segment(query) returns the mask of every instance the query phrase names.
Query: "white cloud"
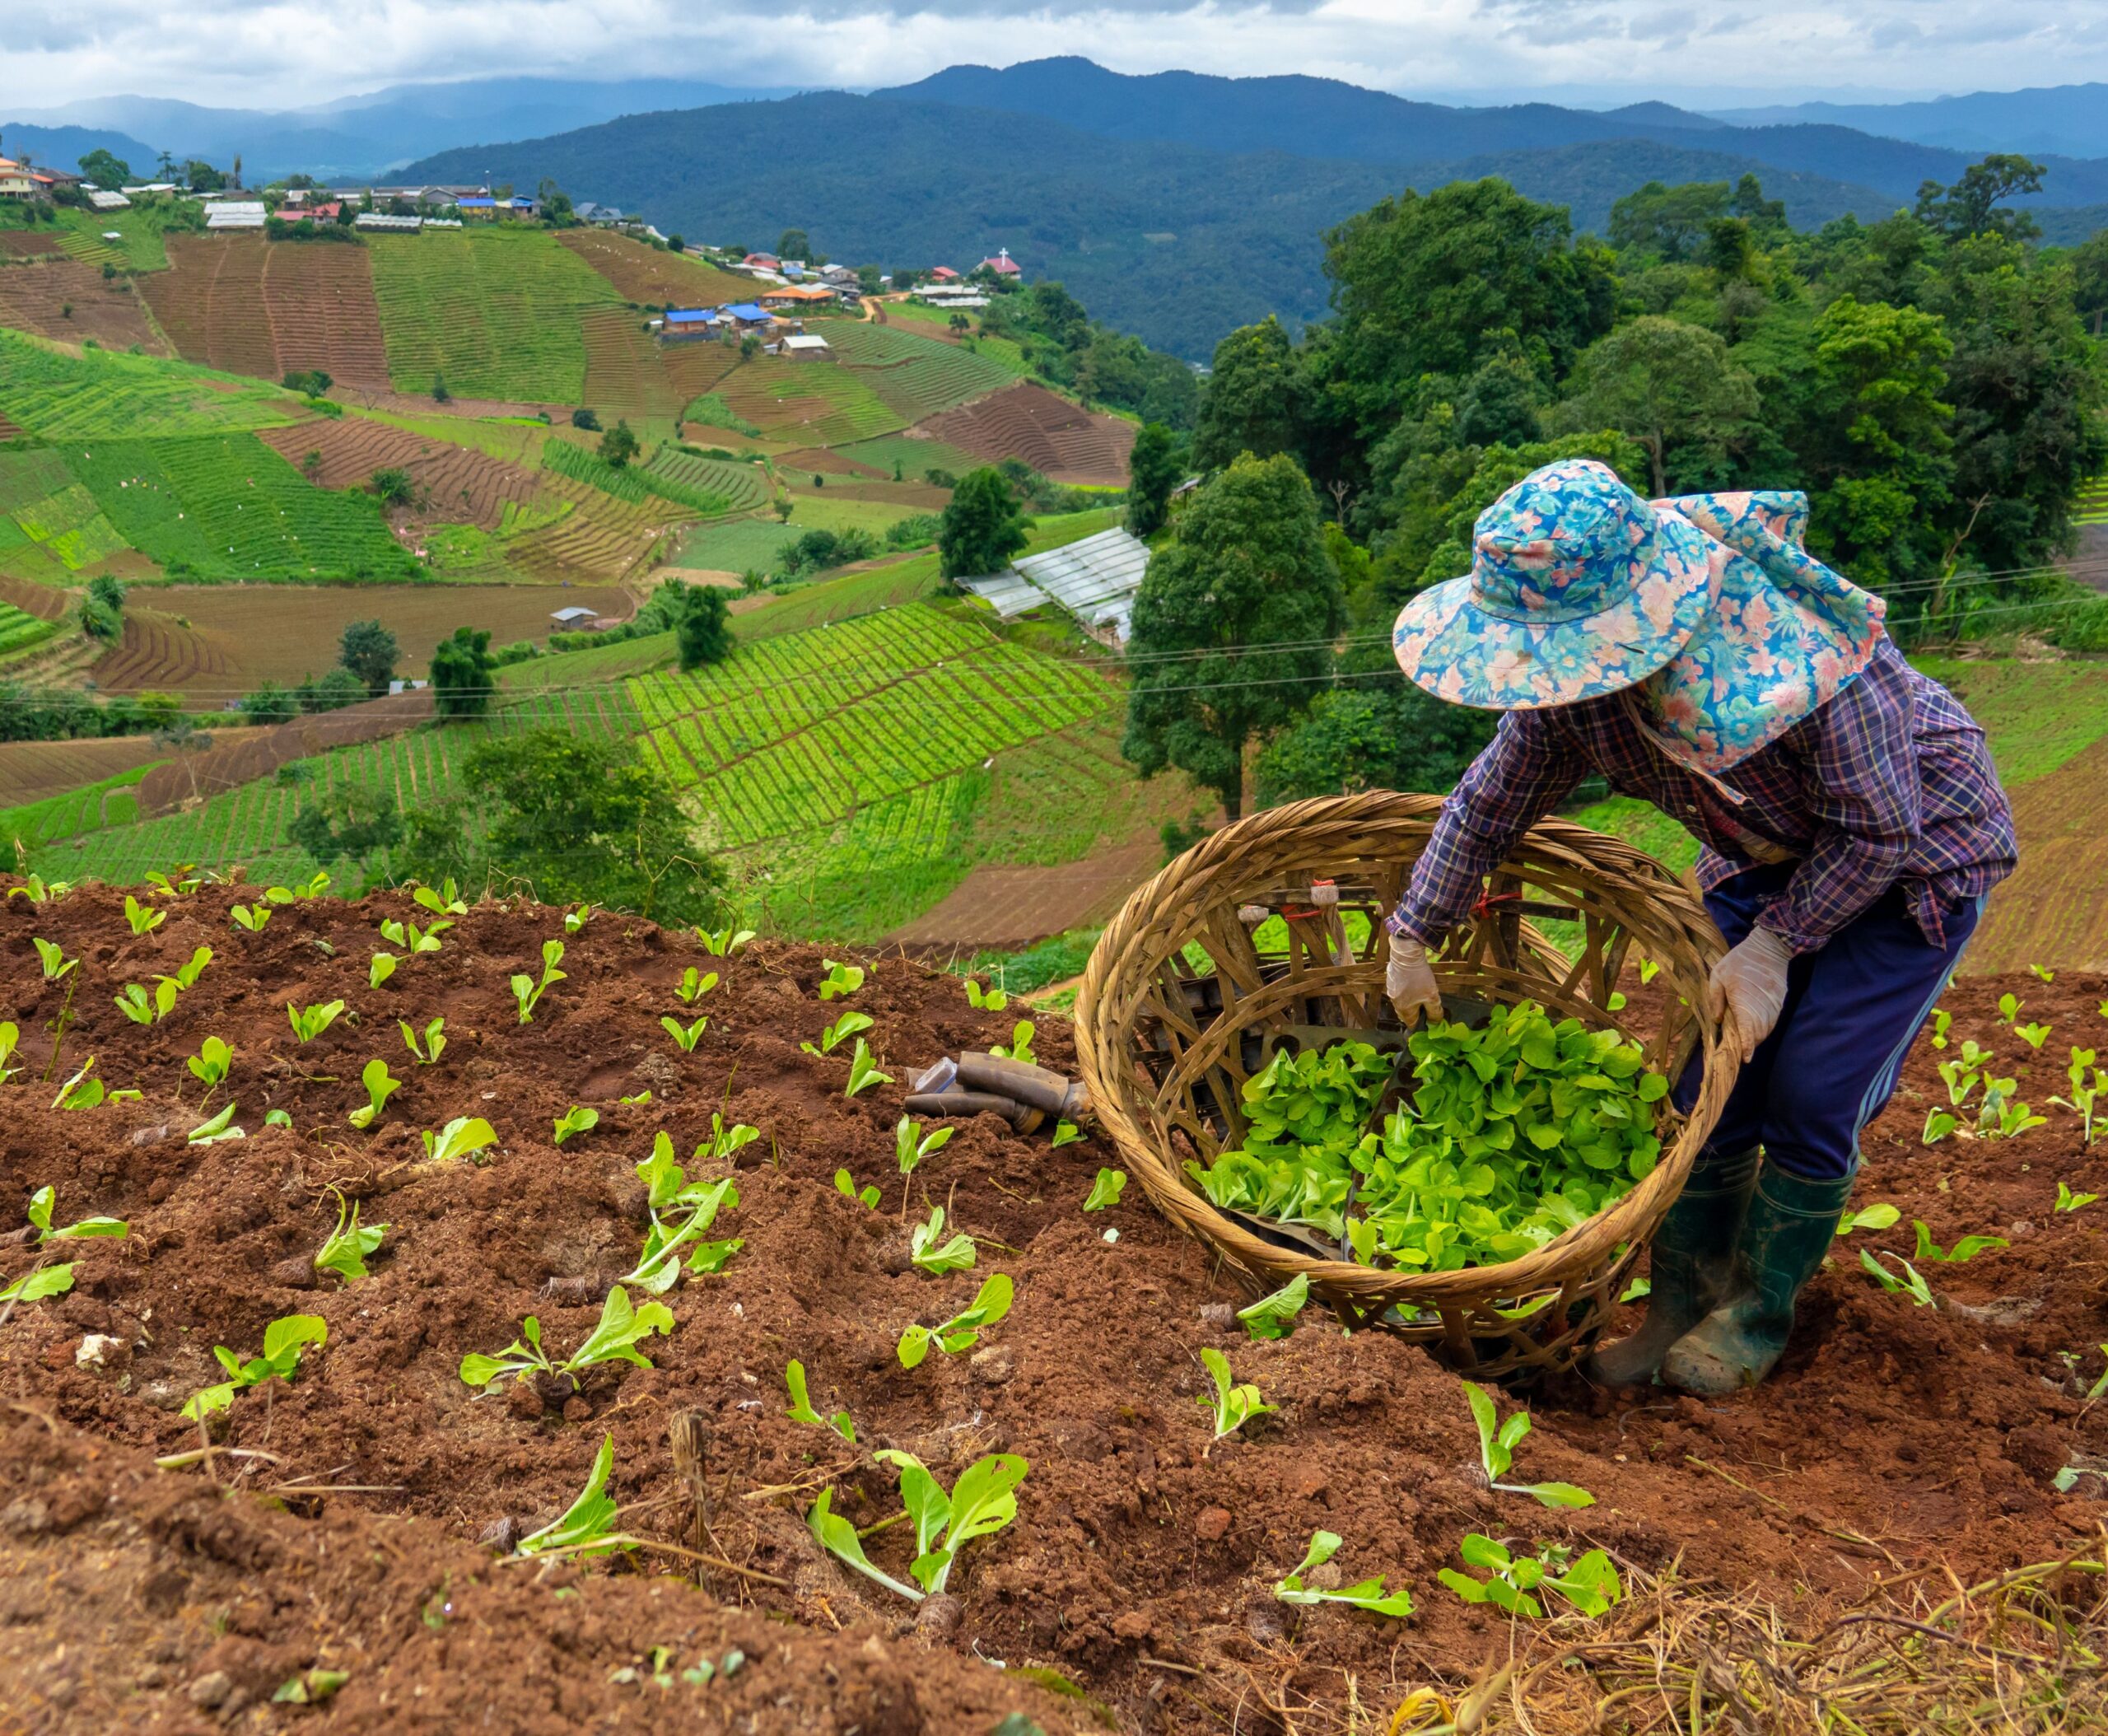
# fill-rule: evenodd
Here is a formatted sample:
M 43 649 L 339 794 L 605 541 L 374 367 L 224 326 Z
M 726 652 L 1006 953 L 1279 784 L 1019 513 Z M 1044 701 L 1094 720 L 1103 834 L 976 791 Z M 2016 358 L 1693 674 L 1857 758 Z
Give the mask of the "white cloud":
M 1768 91 L 1782 98 L 1844 87 L 1910 94 L 2108 79 L 2108 15 L 2061 0 L 1863 0 L 1667 6 L 1654 0 L 1286 0 L 1248 6 L 1147 0 L 1115 8 L 1079 0 L 927 0 L 915 7 L 874 6 L 870 0 L 805 0 L 787 10 L 745 0 L 700 8 L 687 0 L 341 0 L 327 8 L 279 0 L 197 0 L 173 15 L 160 0 L 109 0 L 87 9 L 70 0 L 12 0 L 0 75 L 0 114 L 124 91 L 240 107 L 297 108 L 385 83 L 511 72 L 586 77 L 683 76 L 731 84 L 876 85 L 911 80 L 962 60 L 997 65 L 1052 54 L 1083 54 L 1125 72 L 1179 67 L 1232 75 L 1294 71 L 1332 76 L 1411 94 L 1463 90 L 1520 100 L 1557 87 L 1700 101 Z

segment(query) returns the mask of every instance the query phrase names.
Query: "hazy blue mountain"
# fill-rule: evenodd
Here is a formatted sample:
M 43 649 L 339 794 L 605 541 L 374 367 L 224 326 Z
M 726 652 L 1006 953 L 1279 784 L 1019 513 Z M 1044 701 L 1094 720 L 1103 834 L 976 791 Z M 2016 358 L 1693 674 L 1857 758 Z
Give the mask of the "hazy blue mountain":
M 27 152 L 34 163 L 77 173 L 78 159 L 96 148 L 107 148 L 142 177 L 150 178 L 158 158 L 158 152 L 123 132 L 72 125 L 50 127 L 7 123 L 0 125 L 0 156 L 16 157 Z
M 1709 110 L 1721 120 L 1745 127 L 1807 123 L 1833 124 L 1980 155 L 1991 150 L 2036 152 L 2084 157 L 2108 156 L 2108 85 L 2094 83 L 1947 96 L 1928 100 L 1890 104 L 1807 103 L 1795 105 Z
M 547 138 L 422 158 L 403 172 L 413 180 L 455 180 L 484 172 L 526 186 L 552 175 L 573 195 L 643 211 L 664 231 L 712 243 L 769 245 L 786 227 L 801 226 L 829 256 L 882 267 L 968 266 L 1006 246 L 1032 277 L 1065 280 L 1098 316 L 1186 357 L 1204 360 L 1227 330 L 1275 311 L 1298 324 L 1325 311 L 1322 231 L 1409 184 L 1425 189 L 1459 176 L 1500 173 L 1532 195 L 1572 205 L 1578 226 L 1602 226 L 1614 199 L 1647 180 L 1729 179 L 1760 164 L 1718 152 L 1630 139 L 1397 165 L 1206 149 L 1172 141 L 1106 138 L 1045 119 L 945 105 L 823 92 L 773 102 L 633 116 Z M 1769 183 L 1797 221 L 1815 225 L 1852 208 L 1875 218 L 1893 206 L 1882 194 L 1807 176 L 1772 172 Z

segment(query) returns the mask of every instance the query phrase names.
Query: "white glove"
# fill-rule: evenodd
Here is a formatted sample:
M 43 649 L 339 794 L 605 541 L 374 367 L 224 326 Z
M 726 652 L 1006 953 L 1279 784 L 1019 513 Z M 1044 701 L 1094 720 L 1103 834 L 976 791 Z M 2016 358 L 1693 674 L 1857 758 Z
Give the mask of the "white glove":
M 1751 1061 L 1756 1048 L 1771 1034 L 1781 1013 L 1788 989 L 1788 968 L 1793 954 L 1777 934 L 1756 926 L 1713 968 L 1710 980 L 1714 1017 L 1732 1010 L 1741 1040 L 1743 1062 Z
M 1404 935 L 1391 935 L 1384 991 L 1401 1022 L 1410 1026 L 1422 1016 L 1429 1023 L 1439 1022 L 1443 1015 L 1440 993 L 1423 944 Z

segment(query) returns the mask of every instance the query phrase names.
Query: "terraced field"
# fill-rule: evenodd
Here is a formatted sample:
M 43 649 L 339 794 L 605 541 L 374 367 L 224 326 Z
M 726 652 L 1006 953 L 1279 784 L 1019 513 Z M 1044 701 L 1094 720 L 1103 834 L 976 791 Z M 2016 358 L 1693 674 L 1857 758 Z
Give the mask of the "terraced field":
M 380 390 L 389 385 L 387 360 L 373 288 L 368 249 L 339 244 L 268 243 L 262 279 L 263 306 L 271 329 L 274 350 L 273 369 L 277 378 L 292 371 L 324 370 L 338 382 Z
M 772 495 L 767 472 L 762 465 L 698 457 L 666 444 L 653 457 L 646 469 L 655 477 L 724 501 L 723 512 L 746 512 L 767 506 Z
M 296 398 L 274 386 L 156 358 L 97 350 L 68 352 L 14 332 L 0 330 L 0 412 L 19 429 L 59 442 L 256 430 L 303 419 Z
M 140 295 L 124 279 L 104 281 L 98 269 L 61 252 L 35 264 L 17 264 L 0 270 L 0 327 L 32 333 L 54 340 L 77 343 L 91 339 L 107 348 L 128 351 L 135 344 L 151 354 L 168 354 L 168 345 L 151 324 Z
M 34 450 L 0 451 L 0 572 L 43 583 L 65 583 L 82 569 L 97 566 L 127 544 L 55 451 Z
M 237 696 L 245 685 L 236 670 L 236 652 L 229 637 L 187 626 L 173 614 L 135 600 L 124 611 L 119 641 L 94 665 L 93 676 L 99 688 L 110 692 L 180 691 L 208 706 Z M 310 646 L 308 673 L 319 660 L 324 668 L 332 658 L 327 644 Z
M 848 366 L 908 422 L 920 422 L 935 413 L 986 395 L 1016 381 L 1019 372 L 993 355 L 890 325 L 841 320 L 828 322 L 824 330 L 841 362 Z
M 711 571 L 742 573 L 750 569 L 768 571 L 782 548 L 796 539 L 802 532 L 771 520 L 737 519 L 726 522 L 706 525 L 686 533 L 679 547 L 679 559 L 682 565 Z
M 1006 643 L 973 623 L 955 620 L 926 605 L 911 604 L 837 626 L 742 646 L 726 663 L 689 675 L 668 670 L 628 685 L 646 728 L 644 741 L 676 782 L 695 785 L 716 843 L 731 849 L 829 826 L 860 809 L 974 767 L 991 753 L 1070 726 L 1116 704 L 1117 690 L 1096 674 Z
M 593 408 L 609 427 L 618 416 L 651 425 L 654 430 L 676 422 L 693 394 L 684 394 L 669 377 L 660 345 L 642 327 L 641 315 L 628 307 L 611 304 L 588 308 L 581 318 L 585 354 L 585 371 L 581 402 Z
M 547 231 L 493 227 L 371 237 L 369 246 L 390 377 L 404 392 L 427 393 L 442 374 L 451 392 L 460 397 L 569 407 L 584 402 L 587 357 L 581 319 L 586 310 L 619 301 L 605 279 Z
M 166 757 L 166 751 L 144 737 L 111 737 L 82 740 L 0 743 L 0 805 L 11 808 L 63 796 L 68 792 L 144 768 Z
M 386 529 L 376 501 L 315 488 L 274 450 L 251 435 L 226 434 L 156 440 L 98 439 L 91 449 L 68 453 L 69 468 L 92 493 L 124 539 L 166 567 L 208 577 L 268 579 L 365 579 L 403 575 L 413 564 Z
M 898 468 L 903 480 L 912 483 L 921 481 L 929 469 L 935 468 L 958 477 L 987 461 L 976 454 L 940 439 L 909 432 L 856 442 L 836 449 L 841 455 L 889 478 Z
M 0 849 L 12 853 L 17 844 L 30 848 L 69 838 L 77 834 L 131 822 L 138 816 L 135 787 L 150 768 L 143 763 L 111 777 L 36 802 L 0 810 Z
M 529 510 L 508 508 L 504 529 L 506 559 L 521 572 L 539 579 L 560 581 L 581 576 L 609 584 L 620 580 L 648 554 L 663 534 L 691 514 L 654 494 L 637 504 L 621 500 L 595 487 L 554 471 L 543 472 L 542 502 Z
M 756 290 L 755 281 L 723 272 L 690 256 L 676 254 L 630 236 L 597 230 L 579 229 L 563 231 L 560 238 L 564 245 L 604 277 L 623 301 L 641 306 L 712 306 L 746 299 Z
M 311 452 L 320 454 L 313 479 L 325 490 L 364 487 L 378 470 L 394 467 L 407 471 L 428 501 L 418 514 L 434 521 L 474 525 L 490 532 L 499 529 L 505 505 L 534 500 L 540 487 L 534 473 L 467 447 L 372 419 L 350 415 L 265 432 L 260 437 L 290 464 L 301 469 Z
M 57 623 L 0 601 L 0 658 L 26 650 L 54 637 L 60 630 Z
M 2096 478 L 2084 486 L 2079 496 L 2074 516 L 2076 522 L 2082 525 L 2108 525 L 2108 474 Z
M 885 403 L 852 370 L 824 362 L 787 362 L 774 357 L 755 356 L 725 379 L 718 392 L 732 414 L 762 429 L 766 436 L 803 445 L 837 446 L 899 428 L 908 419 Z
M 1084 410 L 1037 384 L 1019 383 L 966 407 L 940 413 L 923 424 L 929 433 L 975 455 L 977 462 L 991 463 L 1014 455 L 1055 480 L 1073 483 L 1121 485 L 1126 483 L 1127 455 L 1138 429 L 1117 418 Z

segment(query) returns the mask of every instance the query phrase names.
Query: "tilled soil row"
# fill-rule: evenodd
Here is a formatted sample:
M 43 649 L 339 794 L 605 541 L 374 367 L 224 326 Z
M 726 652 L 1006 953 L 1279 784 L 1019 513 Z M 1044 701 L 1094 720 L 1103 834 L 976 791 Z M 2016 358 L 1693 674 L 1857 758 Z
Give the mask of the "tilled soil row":
M 74 1244 L 76 1287 L 0 1323 L 0 1385 L 15 1404 L 0 1462 L 0 1707 L 28 1728 L 274 1726 L 301 1715 L 258 1696 L 310 1668 L 349 1672 L 329 1716 L 365 1728 L 612 1728 L 669 1716 L 748 1729 L 984 1730 L 1019 1706 L 1046 1727 L 1194 1729 L 1331 1727 L 1423 1682 L 1468 1677 L 1506 1626 L 1437 1584 L 1467 1531 L 1607 1547 L 1626 1569 L 1756 1594 L 1812 1625 L 1912 1570 L 1944 1563 L 1966 1580 L 2057 1553 L 2093 1528 L 2100 1477 L 2058 1493 L 2057 1472 L 2108 1454 L 2108 1426 L 2083 1395 L 2101 1368 L 2107 1203 L 2057 1212 L 2057 1182 L 2108 1192 L 2108 1141 L 2082 1152 L 2074 1115 L 2049 1106 L 2068 1047 L 2104 1035 L 2101 978 L 1966 982 L 1950 996 L 1951 1041 L 1986 1044 L 2050 1122 L 2012 1140 L 1917 1143 L 1942 1057 L 1921 1044 L 1896 1104 L 1869 1130 L 1860 1202 L 1893 1201 L 1903 1222 L 1840 1245 L 1779 1376 L 1762 1392 L 1723 1402 L 1597 1392 L 1575 1377 L 1537 1393 L 1517 1472 L 1593 1490 L 1595 1507 L 1559 1514 L 1487 1489 L 1460 1383 L 1419 1349 L 1308 1315 L 1289 1339 L 1248 1343 L 1229 1314 L 1246 1299 L 1137 1197 L 1098 1214 L 1080 1209 L 1108 1149 L 975 1119 L 902 1182 L 893 1135 L 912 1072 L 940 1053 L 1010 1039 L 1015 1015 L 972 1009 L 958 980 L 888 959 L 849 1000 L 818 1000 L 826 964 L 814 949 L 758 944 L 725 961 L 651 923 L 601 913 L 568 937 L 556 909 L 486 902 L 370 989 L 383 919 L 428 920 L 401 895 L 282 906 L 260 935 L 230 925 L 237 887 L 165 902 L 166 922 L 135 937 L 119 892 L 84 887 L 56 904 L 9 898 L 0 919 L 6 1006 L 22 1034 L 0 1148 L 0 1230 L 50 1184 L 62 1225 L 94 1213 L 126 1218 L 129 1237 Z M 531 1312 L 559 1355 L 581 1342 L 642 1245 L 646 1200 L 634 1169 L 662 1128 L 688 1168 L 716 1114 L 760 1131 L 735 1157 L 739 1197 L 711 1234 L 744 1239 L 721 1276 L 683 1280 L 650 1360 L 478 1398 L 457 1378 L 463 1355 L 501 1350 Z M 1028 1459 L 1014 1524 L 966 1548 L 947 1603 L 917 1610 L 821 1553 L 802 1519 L 820 1488 L 860 1527 L 898 1512 L 893 1480 L 870 1455 L 888 1444 L 917 1453 L 946 1482 L 986 1452 Z M 212 1346 L 254 1356 L 270 1319 L 319 1314 L 330 1337 L 290 1380 L 239 1394 L 214 1445 L 248 1454 L 157 1473 L 146 1460 L 202 1447 L 180 1405 L 220 1374 Z M 603 1570 L 503 1561 L 492 1547 L 562 1512 L 611 1434 L 623 1524 L 658 1545 Z M 1406 1623 L 1277 1603 L 1271 1589 L 1319 1528 L 1341 1533 L 1345 1580 L 1387 1574 L 1418 1606 Z M 1918 1217 L 1943 1249 L 1971 1232 L 2009 1239 L 1965 1265 L 1924 1264 L 1939 1307 L 1884 1293 L 1858 1267 L 1858 1243 L 1909 1254 Z M 1014 1279 L 1014 1308 L 972 1349 L 901 1368 L 900 1332 L 955 1315 L 991 1270 Z M 1280 1412 L 1210 1450 L 1197 1349 L 1217 1346 Z M 689 1588 L 690 1509 L 667 1440 L 683 1410 L 708 1426 L 709 1552 L 731 1561 Z M 343 1196 L 389 1230 L 370 1277 L 349 1286 L 312 1269 Z M 932 1279 L 908 1262 L 908 1229 L 935 1204 L 981 1241 L 977 1270 Z M 202 944 L 215 958 L 162 1023 L 133 1025 L 111 1003 L 121 985 L 170 973 Z M 865 1012 L 887 1082 L 846 1099 L 849 1052 L 806 1052 L 846 1008 Z M 487 1118 L 499 1137 L 483 1162 L 431 1163 L 418 1134 L 466 1114 Z M 142 1095 L 79 1113 L 44 1107 L 89 1054 L 101 1079 Z M 555 937 L 566 972 L 522 1025 L 508 983 Z M 857 1443 L 788 1418 L 783 1368 L 796 1358 L 820 1413 L 851 1412 Z M 373 1057 L 403 1082 L 369 1132 L 347 1125 Z M 228 1085 L 210 1101 L 184 1063 L 211 1034 L 234 1047 Z M 414 1066 L 397 1029 L 442 1016 L 449 1043 L 436 1065 Z M 232 1094 L 246 1139 L 191 1146 L 184 1136 Z M 342 999 L 347 1010 L 318 1038 L 297 1043 L 285 1009 Z M 1998 1020 L 2003 991 L 2053 1029 L 2037 1052 Z M 912 1539 L 890 1527 L 865 1542 L 880 1566 L 904 1578 Z M 597 1108 L 599 1124 L 557 1148 L 552 1122 L 574 1104 Z M 1039 1059 L 1072 1066 L 1066 1028 L 1039 1020 Z M 674 992 L 688 965 L 721 978 L 692 1009 Z M 82 963 L 45 982 L 32 936 Z M 840 1169 L 882 1192 L 875 1211 L 837 1190 Z M 709 1017 L 692 1054 L 659 1024 Z M 707 1655 L 721 1668 L 707 1687 L 679 1677 Z M 75 984 L 59 1063 L 50 1031 Z M 8 1279 L 35 1256 L 0 1247 Z

